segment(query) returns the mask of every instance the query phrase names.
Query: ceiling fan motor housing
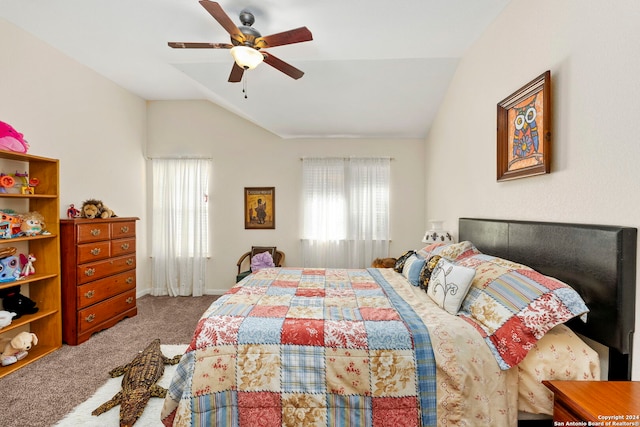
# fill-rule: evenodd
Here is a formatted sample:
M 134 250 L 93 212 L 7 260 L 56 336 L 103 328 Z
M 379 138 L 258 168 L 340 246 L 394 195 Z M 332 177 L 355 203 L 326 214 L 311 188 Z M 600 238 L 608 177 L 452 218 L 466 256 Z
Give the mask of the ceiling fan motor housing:
M 238 28 L 246 38 L 243 44 L 250 47 L 257 48 L 254 44 L 254 39 L 261 37 L 261 33 L 252 27 L 253 23 L 255 22 L 255 18 L 253 14 L 249 10 L 243 9 L 240 13 L 239 17 L 242 24 Z M 232 38 L 232 44 L 236 45 L 240 45 L 240 43 Z

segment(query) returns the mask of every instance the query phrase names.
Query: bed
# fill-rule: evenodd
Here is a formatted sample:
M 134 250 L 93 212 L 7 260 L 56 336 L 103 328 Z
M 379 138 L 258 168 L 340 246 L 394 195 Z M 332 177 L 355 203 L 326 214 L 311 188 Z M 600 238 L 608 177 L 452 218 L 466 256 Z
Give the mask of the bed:
M 251 426 L 388 426 L 482 425 L 513 426 L 518 424 L 518 410 L 525 402 L 550 406 L 539 398 L 541 385 L 534 377 L 534 390 L 525 391 L 520 368 L 533 359 L 531 371 L 537 371 L 545 345 L 557 356 L 557 348 L 574 339 L 568 347 L 577 365 L 569 369 L 592 380 L 601 375 L 596 358 L 569 328 L 609 348 L 609 379 L 630 378 L 635 292 L 636 232 L 635 228 L 460 218 L 459 244 L 426 246 L 407 256 L 402 270 L 369 268 L 360 270 L 297 268 L 265 269 L 250 275 L 211 305 L 200 320 L 192 341 L 171 382 L 162 413 L 164 425 Z M 442 297 L 428 296 L 416 271 L 424 272 L 429 259 L 433 259 L 432 274 L 449 280 L 457 288 L 473 270 L 467 291 Z M 501 287 L 525 281 L 527 291 L 516 297 L 504 293 L 494 298 L 505 298 L 496 310 L 488 310 L 484 300 L 497 282 Z M 526 308 L 527 316 L 518 317 L 504 308 L 521 304 Z M 528 291 L 545 296 L 545 308 L 529 300 Z M 431 278 L 431 292 L 447 281 Z M 492 324 L 501 316 L 510 329 Z M 535 322 L 522 321 L 535 316 Z

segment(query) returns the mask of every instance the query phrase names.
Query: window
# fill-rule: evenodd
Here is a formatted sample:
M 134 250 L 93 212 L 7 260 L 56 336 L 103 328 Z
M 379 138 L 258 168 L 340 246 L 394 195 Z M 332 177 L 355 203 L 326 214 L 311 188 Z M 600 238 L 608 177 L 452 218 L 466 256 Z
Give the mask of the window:
M 202 295 L 204 285 L 206 260 L 209 255 L 209 236 L 208 189 L 211 161 L 207 159 L 152 159 L 153 208 L 152 217 L 152 262 L 153 266 L 152 289 L 153 295 Z
M 303 160 L 303 266 L 362 268 L 369 265 L 374 258 L 388 256 L 389 242 L 389 192 L 390 158 L 309 158 Z

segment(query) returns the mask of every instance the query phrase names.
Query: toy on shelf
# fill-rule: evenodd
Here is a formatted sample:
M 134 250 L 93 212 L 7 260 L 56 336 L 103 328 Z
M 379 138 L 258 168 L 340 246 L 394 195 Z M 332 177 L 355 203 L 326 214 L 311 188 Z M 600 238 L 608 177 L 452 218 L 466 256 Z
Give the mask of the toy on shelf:
M 4 122 L 0 121 L 0 150 L 12 151 L 22 153 L 27 153 L 29 146 L 22 133 L 17 132 L 12 126 Z
M 21 332 L 11 339 L 4 339 L 0 342 L 4 347 L 1 355 L 0 356 L 0 361 L 2 366 L 7 366 L 15 363 L 20 360 L 24 359 L 28 355 L 28 351 L 39 342 L 35 333 Z
M 31 253 L 26 256 L 24 254 L 20 254 L 20 263 L 22 266 L 21 276 L 24 277 L 35 274 L 35 269 L 33 263 L 37 260 L 35 256 Z
M 0 259 L 0 282 L 11 282 L 17 280 L 20 276 L 20 267 L 19 258 L 14 255 L 3 258 Z
M 9 188 L 13 188 L 15 184 L 15 180 L 12 176 L 4 174 L 5 173 L 0 173 L 0 193 L 8 193 L 7 189 Z
M 117 216 L 111 209 L 104 205 L 102 201 L 94 199 L 90 199 L 83 202 L 83 205 L 81 211 L 81 215 L 86 218 L 90 219 L 99 218 L 103 218 L 103 219 Z
M 26 171 L 23 173 L 16 171 L 14 177 L 22 181 L 22 185 L 20 189 L 21 194 L 35 194 L 35 186 L 39 185 L 39 180 L 36 178 L 29 179 L 29 173 Z
M 44 218 L 38 211 L 32 211 L 34 212 L 29 212 L 21 216 L 21 224 L 20 229 L 24 236 L 33 236 L 43 234 L 45 234 L 45 230 L 46 226 Z
M 12 318 L 16 316 L 16 313 L 3 310 L 1 311 L 0 312 L 0 328 L 3 328 L 10 325 L 12 322 Z
M 3 298 L 3 306 L 4 310 L 16 313 L 15 320 L 26 314 L 35 314 L 40 309 L 36 306 L 36 302 L 25 296 L 20 293 L 20 285 L 18 285 L 3 289 L 0 289 L 0 298 Z
M 21 232 L 20 228 L 22 220 L 19 215 L 10 210 L 0 211 L 0 237 L 5 238 L 10 238 L 19 236 Z
M 0 282 L 11 282 L 17 280 L 20 276 L 20 266 L 18 257 L 14 255 L 16 252 L 16 247 L 8 247 L 0 249 Z

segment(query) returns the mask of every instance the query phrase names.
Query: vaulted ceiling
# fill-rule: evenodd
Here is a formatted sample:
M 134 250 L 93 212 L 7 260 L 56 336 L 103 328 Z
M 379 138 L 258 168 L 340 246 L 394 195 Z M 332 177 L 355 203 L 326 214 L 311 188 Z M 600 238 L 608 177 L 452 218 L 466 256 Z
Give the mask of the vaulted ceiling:
M 301 79 L 294 80 L 265 63 L 245 72 L 241 83 L 227 82 L 234 61 L 228 50 L 200 49 L 172 49 L 166 43 L 170 41 L 230 43 L 229 35 L 197 0 L 0 0 L 0 17 L 18 26 L 133 93 L 147 100 L 207 99 L 283 138 L 328 137 L 364 138 L 424 138 L 453 76 L 460 58 L 504 8 L 510 0 L 397 0 L 393 2 L 377 0 L 332 0 L 310 1 L 288 0 L 220 0 L 219 4 L 237 26 L 241 25 L 238 16 L 244 8 L 256 16 L 253 26 L 264 36 L 304 26 L 312 32 L 313 41 L 271 48 L 267 50 L 305 73 Z

